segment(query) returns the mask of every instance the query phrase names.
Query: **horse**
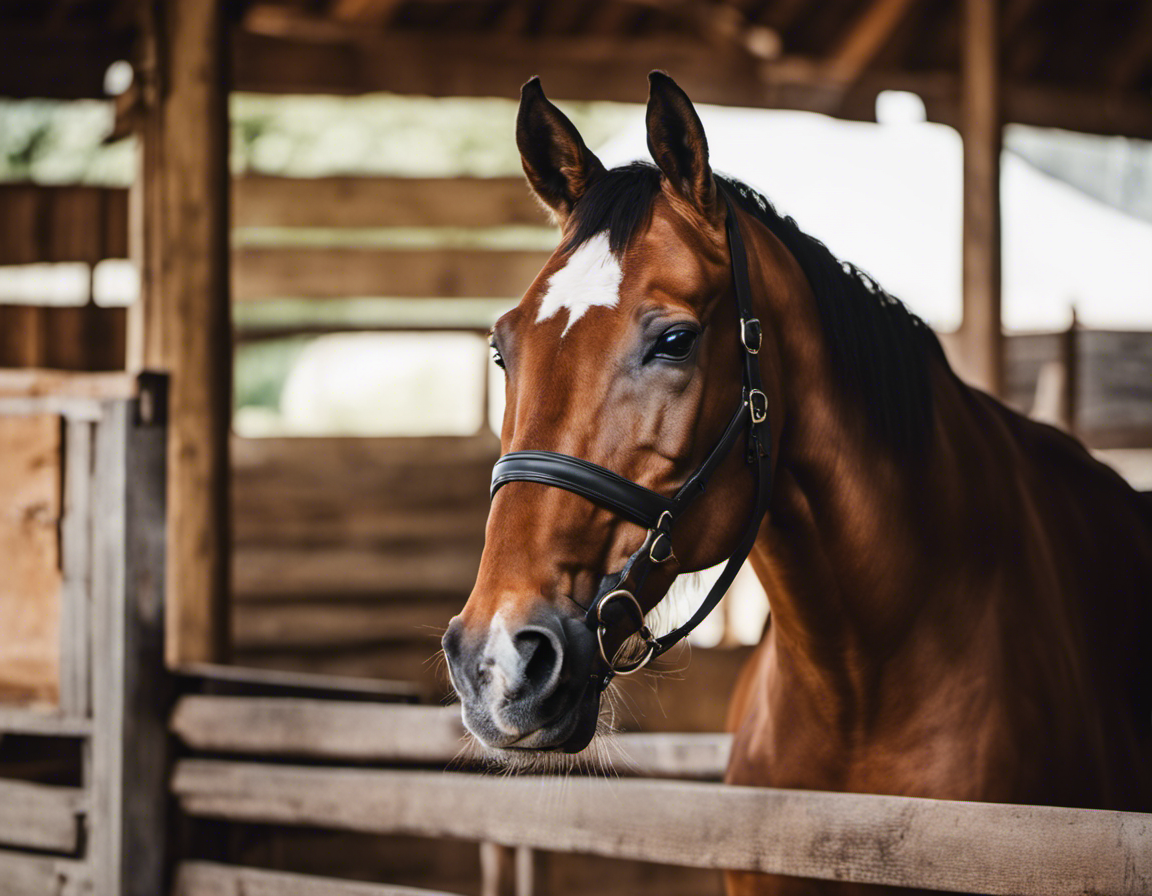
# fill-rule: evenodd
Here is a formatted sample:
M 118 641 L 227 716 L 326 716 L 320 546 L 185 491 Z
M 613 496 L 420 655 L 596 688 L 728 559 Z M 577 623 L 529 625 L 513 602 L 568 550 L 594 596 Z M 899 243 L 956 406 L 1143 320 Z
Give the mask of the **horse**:
M 561 228 L 561 242 L 517 305 L 497 322 L 490 337 L 495 361 L 505 372 L 507 400 L 485 544 L 474 590 L 442 637 L 466 728 L 495 755 L 580 751 L 595 735 L 604 687 L 669 646 L 646 625 L 678 575 L 748 558 L 772 605 L 769 621 L 731 696 L 729 784 L 1148 811 L 1152 797 L 1152 504 L 1065 433 L 1021 416 L 957 378 L 931 330 L 859 269 L 844 263 L 748 186 L 712 172 L 704 130 L 689 97 L 665 73 L 653 72 L 646 114 L 650 163 L 606 169 L 534 78 L 522 90 L 515 135 L 529 185 Z M 732 895 L 868 888 L 766 875 L 728 873 Z

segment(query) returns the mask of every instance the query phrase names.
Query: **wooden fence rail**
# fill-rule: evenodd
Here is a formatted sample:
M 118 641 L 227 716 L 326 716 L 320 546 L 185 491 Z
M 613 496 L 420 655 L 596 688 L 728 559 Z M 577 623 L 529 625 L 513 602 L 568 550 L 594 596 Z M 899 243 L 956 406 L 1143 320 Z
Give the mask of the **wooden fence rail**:
M 254 822 L 320 826 L 368 833 L 451 837 L 697 867 L 754 871 L 823 879 L 1013 896 L 1077 896 L 1106 893 L 1115 896 L 1140 896 L 1152 891 L 1152 815 L 1130 813 L 742 787 L 711 784 L 634 780 L 510 778 L 454 773 L 294 767 L 194 759 L 178 763 L 172 785 L 184 811 L 194 816 Z

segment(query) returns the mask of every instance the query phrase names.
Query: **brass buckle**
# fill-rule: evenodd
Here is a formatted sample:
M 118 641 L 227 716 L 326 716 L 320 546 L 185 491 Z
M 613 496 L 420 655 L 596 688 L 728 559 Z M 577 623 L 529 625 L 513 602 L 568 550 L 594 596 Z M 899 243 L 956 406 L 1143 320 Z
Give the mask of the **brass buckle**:
M 597 641 L 601 658 L 614 675 L 627 676 L 640 670 L 653 658 L 656 648 L 656 640 L 649 629 L 643 622 L 644 614 L 635 596 L 625 589 L 619 589 L 606 595 L 597 606 Z M 647 650 L 644 656 L 633 664 L 617 667 L 613 665 L 613 661 L 607 657 L 603 640 L 607 627 L 602 618 L 603 607 L 613 599 L 626 599 L 632 603 L 641 622 L 638 632 L 645 641 Z
M 756 318 L 745 319 L 741 318 L 741 340 L 746 350 L 751 354 L 756 355 L 760 350 L 762 346 L 762 327 L 759 320 Z
M 762 423 L 766 420 L 768 412 L 768 403 L 766 394 L 758 389 L 751 389 L 748 395 L 748 403 L 751 414 L 751 419 L 753 424 L 758 424 Z

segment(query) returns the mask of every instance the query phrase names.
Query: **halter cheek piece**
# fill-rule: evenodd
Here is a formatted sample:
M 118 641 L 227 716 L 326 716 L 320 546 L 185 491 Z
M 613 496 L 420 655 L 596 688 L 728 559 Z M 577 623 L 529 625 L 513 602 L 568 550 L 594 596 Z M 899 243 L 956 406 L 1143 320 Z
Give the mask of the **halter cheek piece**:
M 586 613 L 586 624 L 595 632 L 604 669 L 592 676 L 602 690 L 614 675 L 632 674 L 685 638 L 717 605 L 750 552 L 767 509 L 771 488 L 771 446 L 767 402 L 757 358 L 762 342 L 762 328 L 752 311 L 746 252 L 732 200 L 721 186 L 727 209 L 727 229 L 743 356 L 743 384 L 740 404 L 719 439 L 700 466 L 670 499 L 587 460 L 549 451 L 527 450 L 505 453 L 494 465 L 490 495 L 511 481 L 533 482 L 569 490 L 649 530 L 646 539 L 618 573 L 607 577 Z M 741 539 L 706 598 L 687 622 L 665 635 L 656 638 L 644 623 L 644 614 L 636 595 L 640 593 L 650 569 L 672 557 L 672 530 L 688 506 L 706 488 L 709 478 L 725 459 L 742 433 L 746 434 L 746 462 L 752 467 L 756 483 L 754 508 Z M 628 616 L 646 645 L 643 657 L 617 666 L 605 651 L 604 637 L 612 623 Z

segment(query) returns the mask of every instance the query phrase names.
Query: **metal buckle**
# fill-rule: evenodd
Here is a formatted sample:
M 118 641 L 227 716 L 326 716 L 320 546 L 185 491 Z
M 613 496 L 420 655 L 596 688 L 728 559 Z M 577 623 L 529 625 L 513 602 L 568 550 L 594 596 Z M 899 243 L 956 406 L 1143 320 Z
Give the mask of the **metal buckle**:
M 648 664 L 653 657 L 657 646 L 655 637 L 643 622 L 644 614 L 635 596 L 624 588 L 608 593 L 597 606 L 597 642 L 601 658 L 614 675 L 626 676 L 635 673 Z M 644 656 L 633 664 L 617 667 L 613 665 L 613 661 L 607 657 L 602 637 L 607 632 L 607 627 L 602 618 L 603 607 L 614 599 L 627 599 L 634 607 L 640 620 L 640 626 L 638 633 L 645 641 L 647 650 Z
M 758 318 L 745 319 L 741 318 L 741 340 L 746 350 L 753 355 L 758 354 L 762 346 L 762 328 Z
M 654 563 L 663 563 L 674 556 L 671 544 L 670 533 L 671 526 L 674 520 L 671 511 L 666 510 L 661 512 L 656 524 L 650 531 L 653 536 L 649 549 L 649 559 Z M 662 538 L 667 543 L 667 552 L 659 558 L 656 554 L 656 548 Z
M 762 423 L 766 420 L 768 412 L 768 403 L 766 394 L 758 389 L 751 389 L 748 395 L 748 403 L 751 414 L 751 419 L 753 424 L 758 424 Z

